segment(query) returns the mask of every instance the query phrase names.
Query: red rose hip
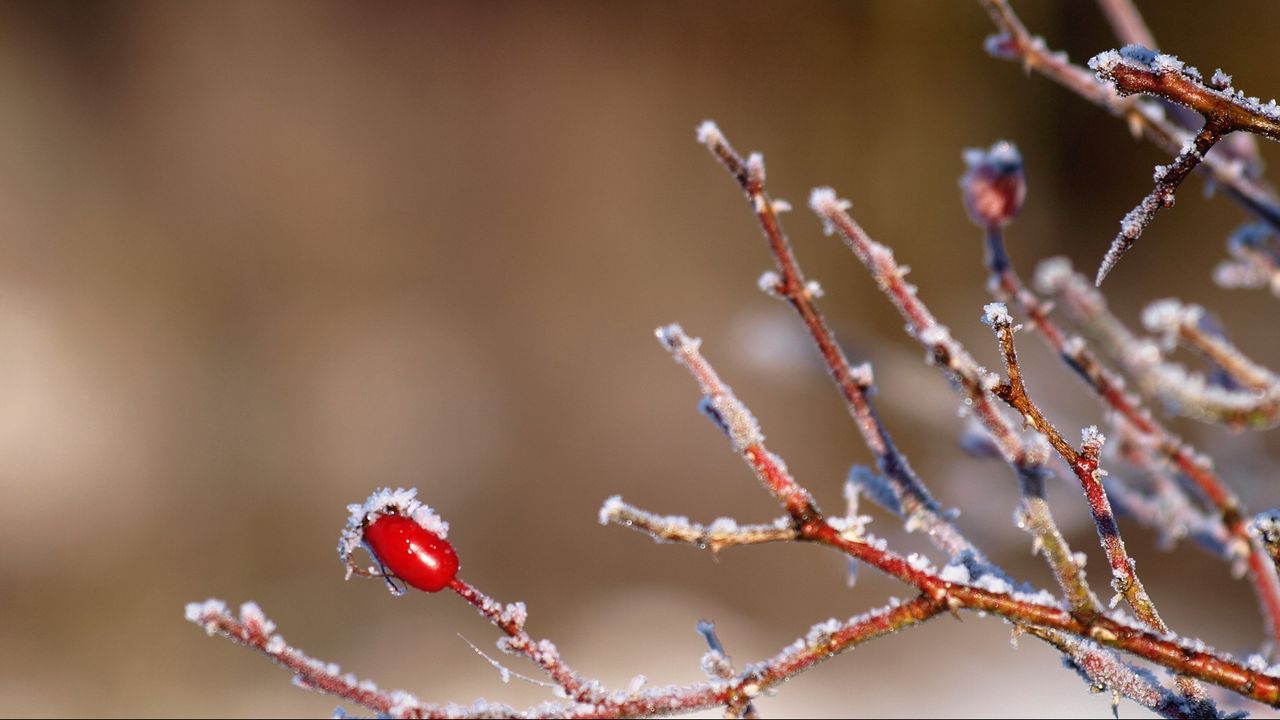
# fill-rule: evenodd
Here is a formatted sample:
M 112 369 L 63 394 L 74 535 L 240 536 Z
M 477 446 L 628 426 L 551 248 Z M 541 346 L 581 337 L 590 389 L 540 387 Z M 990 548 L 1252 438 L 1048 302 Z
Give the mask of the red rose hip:
M 391 514 L 378 516 L 363 529 L 363 540 L 369 549 L 386 570 L 410 586 L 428 592 L 436 592 L 446 588 L 455 577 L 459 568 L 458 556 L 450 543 L 408 517 Z

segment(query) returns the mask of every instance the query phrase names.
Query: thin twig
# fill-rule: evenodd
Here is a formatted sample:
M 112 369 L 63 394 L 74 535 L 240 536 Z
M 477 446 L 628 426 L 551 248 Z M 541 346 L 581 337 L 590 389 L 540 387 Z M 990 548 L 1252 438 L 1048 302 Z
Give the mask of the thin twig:
M 909 333 L 923 345 L 933 362 L 947 375 L 1018 477 L 1023 500 L 1023 525 L 1031 532 L 1074 612 L 1087 617 L 1100 611 L 1100 605 L 1084 578 L 1084 572 L 1056 525 L 1044 497 L 1045 456 L 1025 444 L 993 401 L 990 392 L 998 383 L 998 378 L 982 369 L 962 345 L 941 325 L 918 297 L 915 288 L 904 281 L 904 270 L 895 262 L 891 250 L 871 239 L 847 212 L 848 204 L 827 187 L 812 192 L 809 205 L 822 220 L 828 232 L 838 232 L 855 255 L 866 266 L 881 289 L 907 321 Z
M 973 585 L 948 580 L 919 558 L 905 558 L 884 548 L 881 542 L 855 537 L 833 526 L 811 502 L 802 520 L 793 510 L 796 496 L 809 497 L 808 493 L 786 470 L 780 458 L 767 450 L 754 416 L 731 393 L 699 350 L 700 342 L 686 335 L 678 326 L 671 325 L 659 330 L 660 341 L 682 365 L 688 367 L 705 396 L 722 398 L 737 405 L 738 417 L 750 420 L 751 433 L 742 433 L 752 441 L 744 448 L 734 432 L 729 434 L 733 445 L 768 487 L 775 488 L 774 497 L 791 513 L 801 540 L 830 546 L 920 590 L 923 596 L 954 612 L 963 609 L 986 611 L 1016 621 L 1062 630 L 1147 658 L 1173 670 L 1176 674 L 1220 684 L 1238 670 L 1231 662 L 1205 653 L 1194 662 L 1171 662 L 1165 632 L 1157 630 L 1154 635 L 1097 612 L 1084 618 L 1046 602 L 1042 594 L 1027 596 L 1014 591 L 1005 581 L 991 574 L 984 575 Z M 1260 689 L 1254 680 L 1252 685 L 1227 685 L 1253 698 Z M 1280 677 L 1266 680 L 1267 692 L 1275 691 L 1275 702 L 1280 703 Z M 1086 463 L 1091 456 L 1096 470 L 1096 447 L 1080 453 Z
M 1230 258 L 1221 262 L 1214 271 L 1214 280 L 1220 286 L 1228 288 L 1267 288 L 1275 297 L 1280 297 L 1280 236 L 1274 227 L 1261 223 L 1251 223 L 1240 228 L 1228 237 L 1227 247 Z
M 1217 324 L 1210 319 L 1203 307 L 1193 304 L 1185 304 L 1173 298 L 1152 302 L 1143 312 L 1142 321 L 1148 332 L 1163 335 L 1167 347 L 1180 343 L 1204 355 L 1240 386 L 1271 396 L 1280 396 L 1280 379 L 1269 370 L 1245 355 L 1228 340 L 1222 332 L 1213 332 L 1206 328 Z
M 732 679 L 736 674 L 732 661 L 719 638 L 714 623 L 707 620 L 700 620 L 696 626 L 698 631 L 703 637 L 709 648 L 708 653 L 702 659 L 702 667 L 709 677 L 727 680 Z M 726 706 L 727 716 L 747 720 L 753 720 L 759 716 L 753 702 L 748 701 L 738 706 L 730 705 Z
M 1061 308 L 1102 350 L 1115 359 L 1126 374 L 1135 379 L 1143 393 L 1160 399 L 1169 411 L 1207 422 L 1224 424 L 1229 427 L 1263 429 L 1280 426 L 1280 392 L 1272 393 L 1227 388 L 1209 383 L 1204 376 L 1167 359 L 1159 346 L 1152 340 L 1138 337 L 1109 311 L 1105 298 L 1082 276 L 1072 271 L 1068 261 L 1058 258 L 1042 262 L 1036 274 L 1036 284 L 1042 291 L 1058 300 Z
M 1213 505 L 1223 526 L 1234 540 L 1231 548 L 1234 556 L 1243 557 L 1270 637 L 1280 644 L 1280 577 L 1274 567 L 1260 555 L 1261 547 L 1249 534 L 1245 520 L 1246 513 L 1236 496 L 1202 456 L 1169 431 L 1145 409 L 1137 398 L 1126 392 L 1123 381 L 1099 361 L 1080 337 L 1069 337 L 1050 317 L 1051 306 L 1024 285 L 1011 263 L 1005 244 L 1003 223 L 980 223 L 985 232 L 987 265 L 990 275 L 988 287 L 998 299 L 1014 303 L 1036 328 L 1040 337 L 1079 376 L 1101 401 L 1111 408 L 1137 432 L 1149 439 L 1159 454 L 1190 479 Z M 1041 289 L 1053 289 L 1070 275 L 1069 262 L 1055 260 L 1042 263 L 1036 274 Z M 1005 151 L 998 159 L 1003 172 L 1021 174 L 1020 155 L 1013 168 Z M 974 163 L 993 166 L 989 153 L 967 155 L 972 170 Z M 968 171 L 962 184 L 968 194 L 971 175 Z
M 601 524 L 613 523 L 626 526 L 633 526 L 649 533 L 656 541 L 684 543 L 708 549 L 715 553 L 727 547 L 791 541 L 796 539 L 797 534 L 789 518 L 781 518 L 772 524 L 742 525 L 729 518 L 721 518 L 708 525 L 696 524 L 681 516 L 666 516 L 650 513 L 624 502 L 618 495 L 606 500 L 600 511 L 599 517 Z
M 1005 0 L 980 0 L 999 32 L 987 39 L 986 47 L 993 56 L 1020 61 L 1028 72 L 1034 70 L 1089 101 L 1125 119 L 1134 136 L 1143 136 L 1173 156 L 1184 154 L 1192 138 L 1186 129 L 1168 118 L 1162 105 L 1141 97 L 1122 97 L 1114 87 L 1097 79 L 1094 73 L 1070 62 L 1065 53 L 1048 50 L 1042 38 L 1031 35 Z M 1250 177 L 1247 171 L 1249 159 L 1236 153 L 1215 154 L 1200 159 L 1215 183 L 1223 187 L 1229 195 L 1275 228 L 1280 229 L 1280 204 L 1273 189 L 1262 181 Z
M 761 286 L 790 305 L 805 325 L 866 445 L 870 450 L 905 516 L 912 519 L 913 526 L 923 528 L 936 546 L 952 557 L 968 554 L 983 561 L 984 556 L 947 517 L 896 445 L 876 413 L 869 397 L 872 390 L 872 373 L 869 365 L 852 366 L 817 307 L 815 285 L 804 276 L 777 213 L 784 205 L 770 198 L 765 189 L 765 170 L 762 156 L 755 153 L 744 161 L 713 122 L 707 121 L 698 128 L 698 139 L 738 183 L 752 207 L 773 256 L 777 272 L 762 277 Z
M 1168 628 L 1161 618 L 1136 573 L 1133 560 L 1128 555 L 1101 479 L 1103 473 L 1097 459 L 1105 438 L 1093 426 L 1083 432 L 1082 444 L 1079 450 L 1072 446 L 1046 418 L 1027 392 L 1022 378 L 1014 340 L 1014 326 L 1005 306 L 999 302 L 986 305 L 985 319 L 996 335 L 1008 378 L 992 392 L 1021 414 L 1027 425 L 1045 437 L 1078 479 L 1087 499 L 1102 546 L 1108 558 L 1113 576 L 1112 586 L 1118 597 L 1124 596 L 1141 621 L 1161 632 L 1168 632 Z

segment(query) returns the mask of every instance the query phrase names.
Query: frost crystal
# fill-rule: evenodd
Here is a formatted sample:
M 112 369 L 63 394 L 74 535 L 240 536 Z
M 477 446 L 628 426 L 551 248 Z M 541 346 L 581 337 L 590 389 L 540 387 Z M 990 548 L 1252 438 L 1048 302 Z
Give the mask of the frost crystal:
M 869 387 L 874 383 L 874 378 L 872 366 L 869 362 L 864 362 L 851 368 L 850 373 L 851 378 L 855 383 L 864 388 Z
M 1012 319 L 1008 312 L 1005 303 L 994 302 L 984 305 L 984 319 L 986 323 L 994 327 L 1008 326 L 1012 324 Z
M 961 584 L 968 584 L 970 581 L 970 572 L 966 565 L 962 563 L 950 563 L 943 568 L 939 576 L 943 580 L 950 583 Z
M 378 515 L 400 515 L 411 519 L 425 529 L 443 539 L 447 538 L 449 525 L 430 508 L 416 499 L 417 488 L 399 489 L 379 488 L 362 503 L 348 505 L 349 517 L 340 537 L 338 552 L 343 562 L 349 564 L 351 555 L 362 543 L 364 525 L 370 517 Z
M 809 199 L 809 206 L 822 220 L 825 234 L 830 235 L 834 234 L 835 228 L 832 218 L 850 209 L 851 204 L 848 200 L 840 199 L 832 187 L 820 187 L 812 190 Z
M 1107 439 L 1098 429 L 1096 425 L 1091 425 L 1081 430 L 1082 440 L 1082 449 L 1086 452 L 1090 452 L 1096 454 L 1101 448 Z
M 768 294 L 775 295 L 782 281 L 780 276 L 777 272 L 770 270 L 762 273 L 757 282 L 759 289 Z
M 698 142 L 708 146 L 724 144 L 724 136 L 714 121 L 710 120 L 705 120 L 697 127 L 697 138 Z
M 1164 74 L 1169 73 L 1181 73 L 1184 69 L 1186 65 L 1175 56 L 1163 53 L 1156 55 L 1149 66 L 1158 73 Z
M 600 525 L 608 525 L 611 520 L 626 506 L 620 495 L 616 495 L 607 499 L 603 504 L 599 512 L 598 518 Z

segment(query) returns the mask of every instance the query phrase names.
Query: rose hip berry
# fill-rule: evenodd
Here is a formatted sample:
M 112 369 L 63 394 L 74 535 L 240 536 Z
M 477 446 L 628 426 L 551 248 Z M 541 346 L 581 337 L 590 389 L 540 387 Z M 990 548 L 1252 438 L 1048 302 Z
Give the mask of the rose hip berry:
M 407 517 L 391 514 L 379 515 L 363 529 L 363 540 L 386 570 L 410 586 L 428 592 L 436 592 L 446 588 L 456 576 L 459 566 L 459 559 L 451 544 Z

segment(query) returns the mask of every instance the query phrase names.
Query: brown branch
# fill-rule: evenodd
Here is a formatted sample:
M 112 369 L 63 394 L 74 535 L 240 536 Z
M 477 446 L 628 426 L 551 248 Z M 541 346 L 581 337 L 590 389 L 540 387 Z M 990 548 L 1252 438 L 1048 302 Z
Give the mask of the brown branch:
M 1221 262 L 1214 272 L 1214 280 L 1219 286 L 1229 288 L 1267 288 L 1273 296 L 1280 297 L 1280 236 L 1273 227 L 1260 223 L 1253 223 L 1241 227 L 1228 238 L 1227 247 L 1230 258 Z
M 1124 48 L 1101 53 L 1090 60 L 1090 67 L 1098 73 L 1099 78 L 1112 84 L 1121 96 L 1144 94 L 1160 97 L 1188 107 L 1205 118 L 1206 126 L 1215 125 L 1222 135 L 1238 131 L 1248 132 L 1275 141 L 1280 141 L 1280 109 L 1274 101 L 1264 104 L 1256 98 L 1249 98 L 1231 86 L 1230 77 L 1219 69 L 1207 85 L 1198 71 L 1170 55 L 1159 53 L 1142 46 L 1131 45 Z
M 855 255 L 870 271 L 878 286 L 908 322 L 908 332 L 923 345 L 932 360 L 948 377 L 1017 475 L 1023 500 L 1022 511 L 1026 528 L 1031 532 L 1074 612 L 1086 617 L 1100 611 L 1100 606 L 1084 578 L 1083 570 L 1058 529 L 1044 497 L 1045 458 L 1024 443 L 993 401 L 989 391 L 998 383 L 998 378 L 982 369 L 962 345 L 941 325 L 918 297 L 915 288 L 904 281 L 904 273 L 888 248 L 872 240 L 847 212 L 848 202 L 839 199 L 831 188 L 819 188 L 811 195 L 810 206 L 821 219 L 829 232 L 838 232 Z
M 729 433 L 733 445 L 767 486 L 778 488 L 773 494 L 797 522 L 798 539 L 830 546 L 903 582 L 914 586 L 928 599 L 951 610 L 968 609 L 994 613 L 1011 620 L 1062 630 L 1153 660 L 1181 675 L 1220 684 L 1240 670 L 1257 675 L 1261 673 L 1233 665 L 1231 661 L 1203 653 L 1174 663 L 1165 627 L 1151 635 L 1097 612 L 1083 618 L 1034 597 L 1015 594 L 1004 581 L 985 576 L 994 590 L 945 580 L 926 563 L 903 557 L 884 548 L 881 543 L 854 536 L 833 526 L 810 501 L 805 518 L 792 511 L 797 496 L 810 497 L 807 491 L 786 471 L 783 461 L 764 447 L 762 435 L 750 411 L 735 398 L 699 351 L 699 342 L 689 337 L 675 324 L 659 329 L 659 340 L 696 379 L 704 396 L 732 399 L 739 407 L 736 415 L 752 428 L 750 433 Z M 1083 464 L 1091 463 L 1095 472 L 1098 445 L 1087 442 L 1079 455 Z M 1258 692 L 1257 681 L 1252 678 L 1244 685 L 1229 687 L 1243 694 Z M 1269 678 L 1265 683 L 1275 694 L 1275 702 L 1280 703 L 1280 678 Z M 1193 701 L 1202 699 L 1192 686 L 1187 686 Z M 749 438 L 750 444 L 743 446 L 738 435 Z M 1179 647 L 1179 655 L 1188 651 Z
M 698 128 L 698 139 L 739 184 L 756 216 L 774 259 L 777 273 L 762 279 L 762 286 L 790 305 L 803 322 L 862 437 L 895 496 L 903 514 L 917 527 L 924 529 L 933 543 L 950 557 L 957 557 L 967 552 L 980 561 L 986 561 L 982 552 L 971 543 L 946 515 L 895 444 L 868 399 L 873 386 L 870 365 L 852 366 L 818 308 L 812 282 L 805 277 L 778 216 L 778 204 L 765 191 L 765 170 L 762 156 L 755 153 L 744 161 L 713 122 L 707 121 Z
M 1168 632 L 1168 628 L 1161 618 L 1136 573 L 1133 561 L 1128 555 L 1101 478 L 1098 456 L 1104 439 L 1094 426 L 1084 430 L 1081 449 L 1074 448 L 1046 418 L 1027 392 L 1022 379 L 1014 341 L 1014 326 L 1005 306 L 999 302 L 986 305 L 985 319 L 996 335 L 1008 379 L 992 392 L 1021 414 L 1026 424 L 1045 437 L 1078 479 L 1084 492 L 1103 548 L 1108 558 L 1113 577 L 1112 586 L 1118 596 L 1123 596 L 1143 622 L 1159 632 Z
M 1068 261 L 1059 258 L 1043 261 L 1037 271 L 1036 285 L 1045 293 L 1053 296 L 1070 319 L 1078 325 L 1137 382 L 1144 393 L 1160 399 L 1168 411 L 1189 416 L 1204 422 L 1223 424 L 1233 428 L 1266 429 L 1280 425 L 1280 394 L 1231 389 L 1210 384 L 1202 374 L 1189 371 L 1179 363 L 1169 361 L 1155 341 L 1135 335 L 1110 311 L 1102 294 L 1082 276 L 1072 271 Z
M 698 632 L 704 637 L 709 649 L 701 663 L 705 672 L 713 679 L 731 680 L 737 675 L 731 659 L 720 640 L 713 622 L 706 620 L 700 620 L 697 625 Z M 746 720 L 753 720 L 759 716 L 754 704 L 745 698 L 735 698 L 740 704 L 726 704 L 726 716 Z
M 1093 73 L 1069 61 L 1065 53 L 1049 50 L 1042 38 L 1031 35 L 1005 0 L 980 0 L 999 32 L 987 39 L 987 49 L 993 56 L 1019 61 L 1028 72 L 1035 71 L 1117 116 L 1123 117 L 1134 135 L 1144 137 L 1173 156 L 1183 155 L 1191 139 L 1186 129 L 1168 118 L 1163 107 L 1154 101 L 1137 96 L 1123 97 L 1108 83 L 1101 82 Z M 1234 150 L 1227 153 L 1215 153 L 1199 160 L 1212 177 L 1213 182 L 1223 187 L 1230 196 L 1273 227 L 1280 229 L 1280 204 L 1273 189 L 1264 182 L 1253 178 L 1246 171 L 1254 161 L 1248 153 L 1242 155 Z
M 1246 513 L 1236 496 L 1202 456 L 1169 431 L 1146 410 L 1136 398 L 1125 391 L 1123 381 L 1101 363 L 1080 338 L 1070 338 L 1049 317 L 1051 306 L 1026 287 L 1014 270 L 1006 249 L 1002 223 L 978 223 L 985 230 L 987 267 L 990 273 L 989 289 L 998 299 L 1014 302 L 1035 326 L 1044 342 L 1070 366 L 1102 402 L 1111 408 L 1137 432 L 1151 440 L 1157 452 L 1179 471 L 1186 475 L 1211 503 L 1233 541 L 1231 549 L 1236 556 L 1243 556 L 1269 634 L 1275 642 L 1280 642 L 1280 579 L 1274 567 L 1261 554 L 1261 546 L 1249 534 L 1244 518 Z M 979 152 L 967 156 L 971 168 L 961 183 L 967 194 L 971 193 L 974 162 L 992 169 L 1001 166 L 1006 173 L 1022 174 L 1020 158 L 1010 166 L 1010 157 L 1002 156 L 999 163 L 992 163 L 989 155 Z M 1071 269 L 1062 261 L 1045 261 L 1037 272 L 1037 283 L 1052 289 L 1067 279 Z
M 611 523 L 635 528 L 647 532 L 657 541 L 682 543 L 708 549 L 715 553 L 727 547 L 791 541 L 796 539 L 797 534 L 789 518 L 781 518 L 772 524 L 740 525 L 729 518 L 722 518 L 709 525 L 692 524 L 687 518 L 676 516 L 664 516 L 642 510 L 624 502 L 619 496 L 614 496 L 605 502 L 600 511 L 599 519 L 602 525 Z
M 1154 175 L 1155 187 L 1142 201 L 1121 220 L 1121 228 L 1104 257 L 1095 279 L 1095 285 L 1099 285 L 1121 259 L 1133 246 L 1161 209 L 1174 206 L 1176 189 L 1201 162 L 1209 151 L 1226 134 L 1222 128 L 1210 121 L 1197 133 L 1190 145 L 1184 148 L 1171 165 L 1157 167 Z
M 1162 335 L 1168 347 L 1179 343 L 1202 354 L 1215 364 L 1240 386 L 1271 396 L 1280 396 L 1280 379 L 1268 369 L 1246 356 L 1219 331 L 1210 332 L 1206 327 L 1206 321 L 1213 328 L 1216 324 L 1200 305 L 1184 304 L 1174 298 L 1152 302 L 1144 311 L 1142 317 L 1143 323 L 1148 331 Z
M 1250 533 L 1259 540 L 1265 550 L 1267 555 L 1276 566 L 1280 569 L 1280 511 L 1270 510 L 1258 514 L 1249 524 Z

